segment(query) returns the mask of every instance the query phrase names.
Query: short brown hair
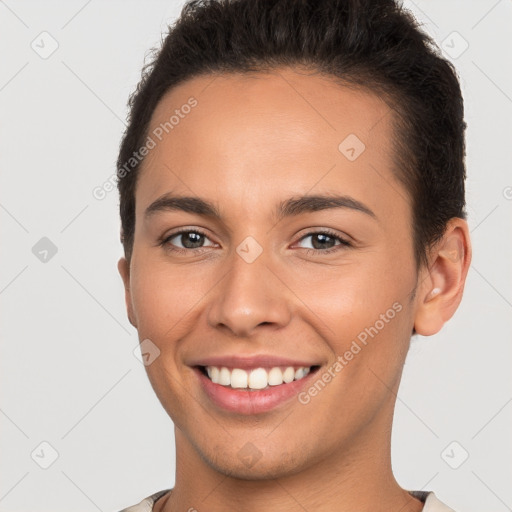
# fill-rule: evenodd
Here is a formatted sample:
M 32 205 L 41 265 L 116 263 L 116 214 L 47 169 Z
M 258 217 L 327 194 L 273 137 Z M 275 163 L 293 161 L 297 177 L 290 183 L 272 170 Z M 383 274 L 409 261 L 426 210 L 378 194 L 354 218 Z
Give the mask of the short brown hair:
M 434 42 L 419 26 L 412 14 L 393 0 L 191 0 L 184 5 L 180 17 L 170 28 L 161 48 L 156 50 L 150 63 L 144 66 L 141 80 L 128 102 L 129 108 L 128 125 L 121 142 L 117 164 L 120 199 L 121 237 L 127 259 L 131 259 L 135 226 L 135 192 L 140 161 L 135 161 L 128 173 L 125 167 L 135 151 L 144 144 L 153 112 L 164 94 L 177 85 L 196 76 L 215 73 L 271 71 L 280 67 L 299 65 L 329 76 L 341 84 L 364 88 L 381 96 L 394 110 L 394 153 L 397 178 L 404 184 L 412 199 L 414 248 L 417 264 L 426 263 L 427 249 L 442 237 L 448 220 L 453 217 L 465 218 L 465 127 L 462 96 L 456 72 L 451 63 L 442 57 Z

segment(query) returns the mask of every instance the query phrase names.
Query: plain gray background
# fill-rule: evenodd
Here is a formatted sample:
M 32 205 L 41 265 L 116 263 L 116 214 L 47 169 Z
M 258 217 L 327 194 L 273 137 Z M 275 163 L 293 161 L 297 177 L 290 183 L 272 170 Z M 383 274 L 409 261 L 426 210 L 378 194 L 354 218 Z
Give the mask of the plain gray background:
M 160 42 L 162 33 L 181 11 L 182 1 L 99 1 L 37 2 L 0 0 L 0 158 L 1 166 L 0 211 L 2 231 L 0 289 L 1 313 L 1 446 L 0 511 L 116 511 L 174 483 L 174 444 L 172 424 L 151 389 L 143 366 L 134 354 L 139 339 L 126 317 L 122 284 L 115 265 L 122 253 L 119 241 L 118 197 L 115 189 L 100 202 L 91 193 L 115 172 L 115 160 L 125 121 L 127 97 L 138 81 L 146 52 Z M 439 497 L 460 512 L 512 510 L 512 461 L 511 317 L 512 299 L 511 272 L 512 176 L 510 170 L 511 154 L 512 74 L 510 70 L 512 1 L 418 1 L 405 3 L 455 63 L 461 79 L 466 105 L 467 135 L 467 200 L 474 255 L 461 308 L 438 336 L 413 340 L 397 402 L 393 439 L 393 460 L 396 477 L 404 488 L 434 490 Z

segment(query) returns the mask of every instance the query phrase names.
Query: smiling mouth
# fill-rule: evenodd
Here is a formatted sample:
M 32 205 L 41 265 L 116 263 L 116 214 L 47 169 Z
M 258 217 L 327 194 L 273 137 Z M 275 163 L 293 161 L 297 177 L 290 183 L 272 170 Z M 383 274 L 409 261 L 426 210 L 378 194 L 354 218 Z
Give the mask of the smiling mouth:
M 228 368 L 224 366 L 198 366 L 199 371 L 204 375 L 212 382 L 230 389 L 250 391 L 261 391 L 272 387 L 285 385 L 295 381 L 301 380 L 309 374 L 317 371 L 321 367 L 317 365 L 307 367 L 303 366 L 298 367 L 290 366 L 277 366 L 269 368 L 259 367 L 248 371 L 238 368 Z

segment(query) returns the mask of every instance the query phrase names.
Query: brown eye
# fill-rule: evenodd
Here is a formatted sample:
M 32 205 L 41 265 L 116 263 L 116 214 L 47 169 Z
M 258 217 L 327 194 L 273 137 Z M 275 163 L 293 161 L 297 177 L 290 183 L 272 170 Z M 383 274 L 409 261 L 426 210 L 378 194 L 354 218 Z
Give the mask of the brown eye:
M 183 232 L 169 239 L 170 242 L 173 238 L 177 238 L 181 243 L 183 248 L 190 249 L 201 247 L 202 243 L 204 243 L 205 236 L 201 234 L 196 232 L 191 231 L 189 232 Z
M 197 230 L 181 230 L 170 235 L 163 240 L 160 245 L 161 245 L 172 251 L 182 252 L 191 251 L 214 245 L 207 237 L 205 234 Z M 205 245 L 206 240 L 211 244 Z
M 302 247 L 308 250 L 308 252 L 324 253 L 329 253 L 337 250 L 341 247 L 351 247 L 350 243 L 336 234 L 328 231 L 323 231 L 319 232 L 313 232 L 306 235 L 300 239 L 299 243 L 311 238 L 310 247 Z

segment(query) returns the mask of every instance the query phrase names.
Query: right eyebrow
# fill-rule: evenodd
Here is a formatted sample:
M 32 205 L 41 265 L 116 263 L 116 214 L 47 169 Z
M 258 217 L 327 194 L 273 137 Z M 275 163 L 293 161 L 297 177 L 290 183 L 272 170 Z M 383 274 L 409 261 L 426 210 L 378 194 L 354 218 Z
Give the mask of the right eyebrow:
M 213 218 L 217 220 L 221 219 L 220 213 L 215 205 L 197 197 L 177 196 L 169 194 L 166 194 L 159 198 L 149 205 L 145 210 L 144 217 L 147 218 L 158 212 L 170 211 L 177 210 Z

